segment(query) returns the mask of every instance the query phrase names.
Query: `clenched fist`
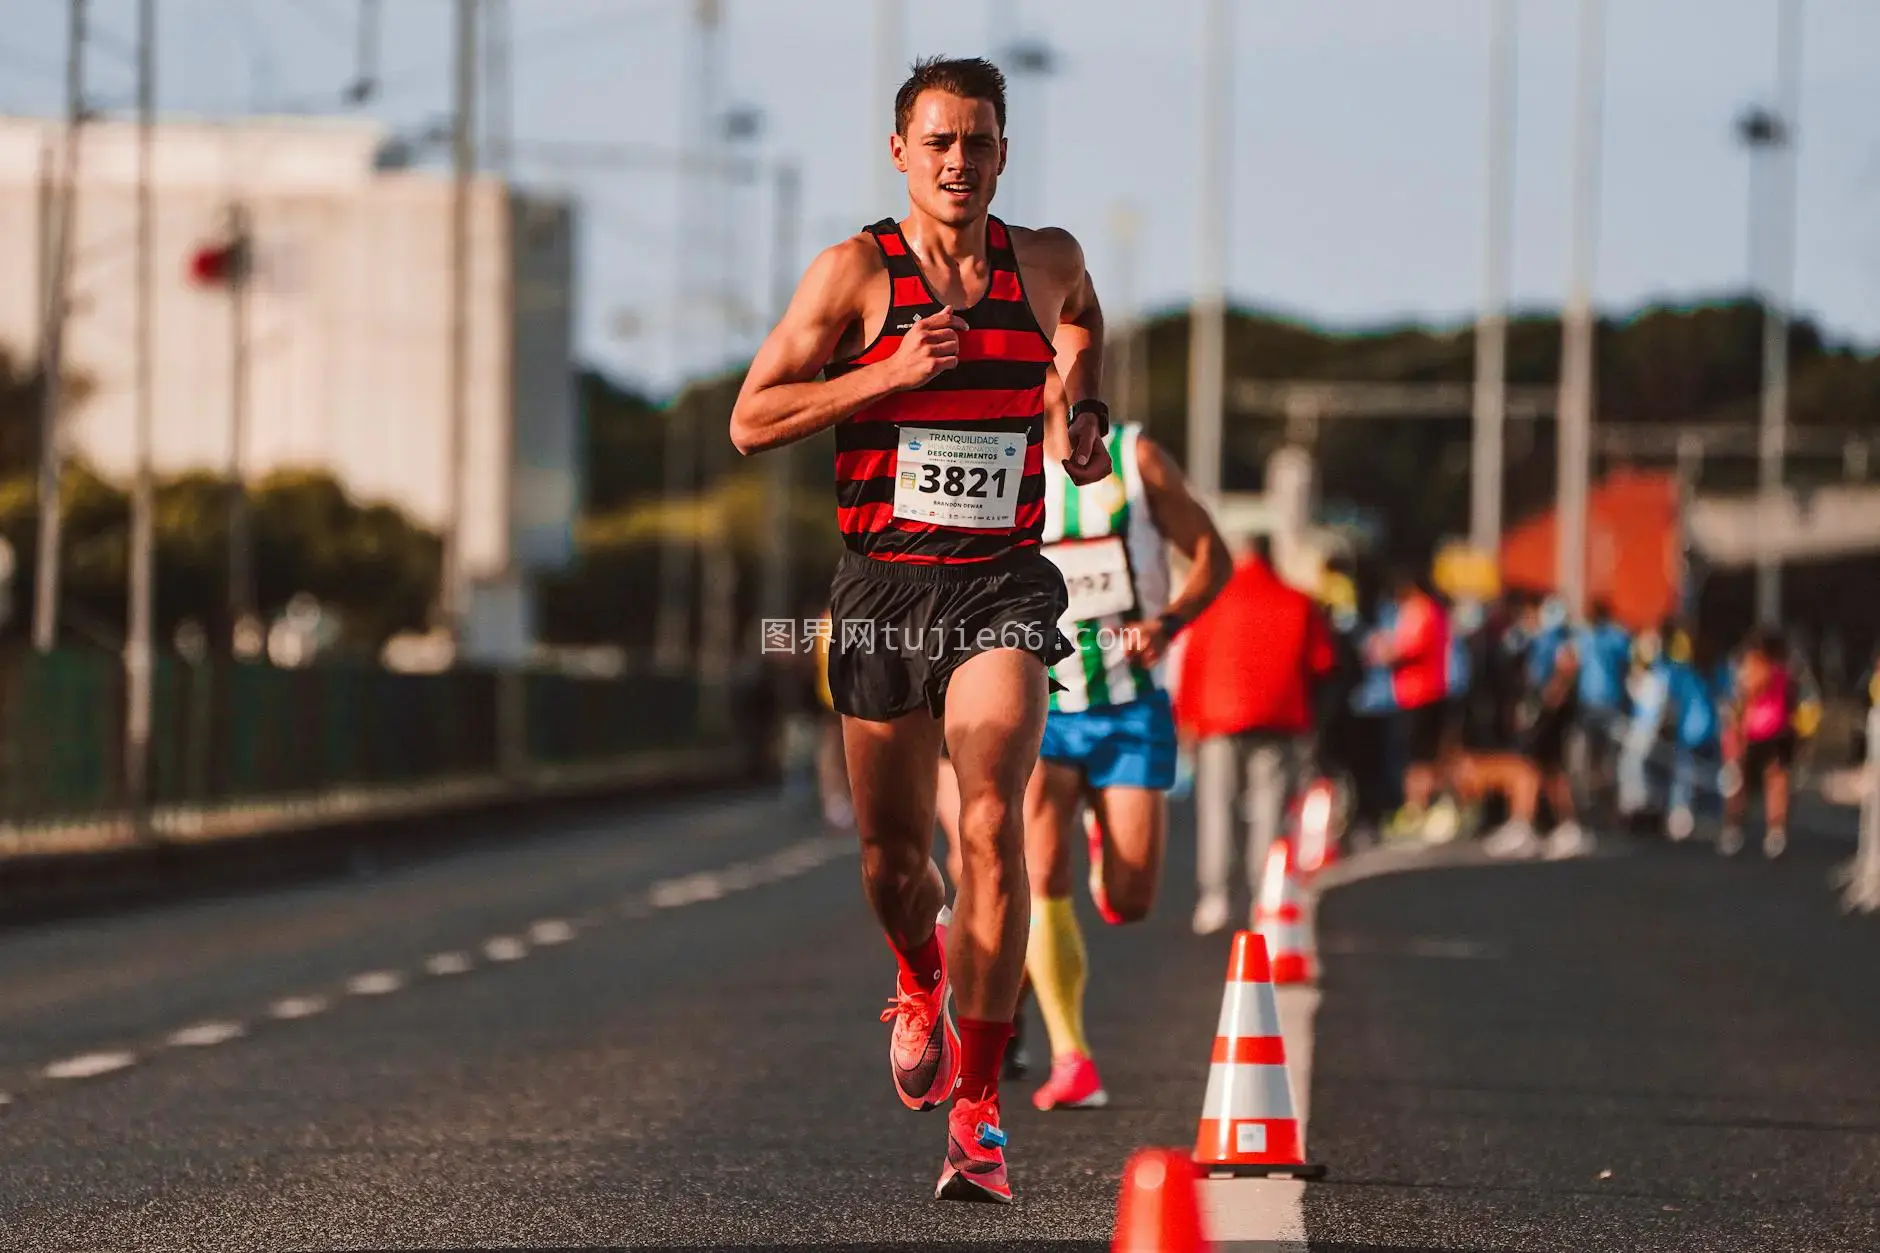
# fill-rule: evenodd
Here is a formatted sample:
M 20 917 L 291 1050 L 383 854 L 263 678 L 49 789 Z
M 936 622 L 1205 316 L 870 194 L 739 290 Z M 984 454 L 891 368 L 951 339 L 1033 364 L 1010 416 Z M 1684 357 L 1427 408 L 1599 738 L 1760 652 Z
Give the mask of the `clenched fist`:
M 923 386 L 944 371 L 958 366 L 961 343 L 959 335 L 970 328 L 948 306 L 915 322 L 904 335 L 896 352 L 889 360 L 899 388 L 909 390 Z
M 1107 447 L 1103 439 L 1102 421 L 1093 413 L 1086 411 L 1071 419 L 1068 425 L 1068 434 L 1073 455 L 1062 463 L 1070 480 L 1078 486 L 1087 486 L 1109 477 L 1113 470 Z

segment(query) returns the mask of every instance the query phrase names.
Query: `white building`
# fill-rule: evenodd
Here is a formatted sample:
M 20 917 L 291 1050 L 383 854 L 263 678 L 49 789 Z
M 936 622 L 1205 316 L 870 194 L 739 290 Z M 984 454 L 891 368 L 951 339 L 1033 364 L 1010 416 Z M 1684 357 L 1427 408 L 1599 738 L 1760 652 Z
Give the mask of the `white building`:
M 447 175 L 378 168 L 385 129 L 349 120 L 263 119 L 234 124 L 166 122 L 153 144 L 155 310 L 154 457 L 158 473 L 232 469 L 235 337 L 229 289 L 197 280 L 191 260 L 225 238 L 232 205 L 243 207 L 254 239 L 254 272 L 248 304 L 247 417 L 239 471 L 251 481 L 281 467 L 318 467 L 333 473 L 357 500 L 390 502 L 435 531 L 447 522 L 452 182 Z M 572 366 L 572 213 L 567 203 L 527 198 L 496 178 L 478 178 L 470 200 L 469 341 L 461 539 L 464 570 L 473 583 L 465 651 L 482 656 L 513 655 L 532 637 L 530 574 L 566 562 L 578 500 L 580 447 Z M 116 121 L 90 124 L 81 133 L 66 368 L 91 382 L 91 395 L 62 418 L 64 447 L 113 480 L 126 481 L 132 466 L 136 126 Z M 0 117 L 0 341 L 24 356 L 38 352 L 43 251 L 52 235 L 43 186 L 58 177 L 64 130 L 58 121 Z

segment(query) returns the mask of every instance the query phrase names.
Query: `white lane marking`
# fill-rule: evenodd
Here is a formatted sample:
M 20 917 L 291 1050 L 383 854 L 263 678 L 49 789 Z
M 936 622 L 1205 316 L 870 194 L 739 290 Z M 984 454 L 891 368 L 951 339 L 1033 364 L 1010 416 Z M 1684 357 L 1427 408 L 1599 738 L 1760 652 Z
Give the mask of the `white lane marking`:
M 558 919 L 548 919 L 536 922 L 529 928 L 528 935 L 529 941 L 538 946 L 551 946 L 567 943 L 575 937 L 575 927 L 568 922 Z
M 110 1073 L 133 1065 L 137 1059 L 133 1054 L 126 1052 L 98 1052 L 81 1055 L 56 1062 L 46 1067 L 42 1074 L 49 1079 L 84 1079 Z
M 403 977 L 396 972 L 388 971 L 376 971 L 357 975 L 350 979 L 346 985 L 349 992 L 359 996 L 385 995 L 395 992 L 403 986 Z
M 472 961 L 468 955 L 460 952 L 445 952 L 434 955 L 426 960 L 424 967 L 427 973 L 436 976 L 448 976 L 466 973 L 472 968 Z
M 519 960 L 527 955 L 527 947 L 521 940 L 508 936 L 498 936 L 490 939 L 483 946 L 484 955 L 491 961 L 508 962 Z
M 702 901 L 717 900 L 726 893 L 718 875 L 707 872 L 658 883 L 648 893 L 648 901 L 654 908 L 675 908 Z
M 749 863 L 738 863 L 720 873 L 720 882 L 726 891 L 735 892 L 744 890 L 752 886 L 757 880 L 757 868 Z
M 1407 947 L 1407 951 L 1416 956 L 1465 960 L 1490 960 L 1504 955 L 1500 949 L 1493 945 L 1462 939 L 1432 939 L 1428 940 L 1414 940 Z
M 210 1047 L 245 1035 L 245 1029 L 241 1023 L 227 1021 L 211 1021 L 181 1029 L 168 1036 L 167 1043 L 173 1047 Z
M 1507 954 L 1499 946 L 1463 938 L 1413 937 L 1406 939 L 1388 940 L 1359 937 L 1344 937 L 1325 941 L 1320 947 L 1321 953 L 1342 956 L 1403 956 L 1438 959 L 1469 960 L 1492 960 L 1505 958 Z
M 320 996 L 293 996 L 276 1001 L 269 1009 L 270 1016 L 276 1019 L 286 1021 L 306 1018 L 325 1011 L 329 1006 L 328 999 Z

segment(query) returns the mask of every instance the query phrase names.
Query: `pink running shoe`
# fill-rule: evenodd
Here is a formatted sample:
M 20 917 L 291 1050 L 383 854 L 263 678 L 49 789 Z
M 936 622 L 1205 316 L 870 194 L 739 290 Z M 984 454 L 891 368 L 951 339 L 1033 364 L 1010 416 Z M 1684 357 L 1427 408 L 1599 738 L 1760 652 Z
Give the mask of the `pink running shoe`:
M 1040 1111 L 1059 1109 L 1095 1109 L 1107 1106 L 1108 1098 L 1093 1060 L 1081 1054 L 1069 1054 L 1054 1059 L 1050 1077 L 1033 1095 L 1033 1105 Z
M 897 972 L 896 994 L 881 1015 L 881 1022 L 893 1022 L 890 1055 L 896 1090 L 903 1104 L 915 1111 L 928 1111 L 943 1102 L 957 1084 L 961 1059 L 960 1038 L 952 1016 L 950 980 L 945 963 L 946 925 L 936 925 L 942 960 L 940 980 L 930 992 L 907 983 Z
M 956 1099 L 949 1113 L 949 1139 L 946 1158 L 936 1190 L 936 1199 L 1003 1204 L 1011 1204 L 1013 1198 L 1007 1175 L 1003 1151 L 1007 1139 L 1000 1126 L 998 1099 L 996 1095 L 984 1100 Z

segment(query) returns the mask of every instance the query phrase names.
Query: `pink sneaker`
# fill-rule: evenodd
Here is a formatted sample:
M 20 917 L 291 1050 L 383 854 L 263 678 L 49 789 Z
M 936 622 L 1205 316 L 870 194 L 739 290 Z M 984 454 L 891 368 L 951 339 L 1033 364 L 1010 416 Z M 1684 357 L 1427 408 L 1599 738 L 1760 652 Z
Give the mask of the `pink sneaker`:
M 1003 1151 L 1007 1139 L 1001 1128 L 997 1095 L 979 1101 L 956 1098 L 949 1112 L 949 1140 L 946 1159 L 936 1189 L 936 1199 L 1012 1204 L 1012 1198 Z
M 929 992 L 905 983 L 897 971 L 895 995 L 881 1015 L 881 1021 L 892 1023 L 890 1059 L 897 1094 L 905 1106 L 916 1111 L 930 1110 L 945 1101 L 957 1084 L 961 1060 L 960 1040 L 951 1007 L 951 991 L 945 963 L 946 923 L 936 925 L 942 961 L 939 983 Z
M 1093 1060 L 1081 1054 L 1070 1054 L 1054 1059 L 1050 1078 L 1033 1095 L 1033 1106 L 1042 1112 L 1057 1109 L 1095 1109 L 1107 1106 L 1108 1098 Z

